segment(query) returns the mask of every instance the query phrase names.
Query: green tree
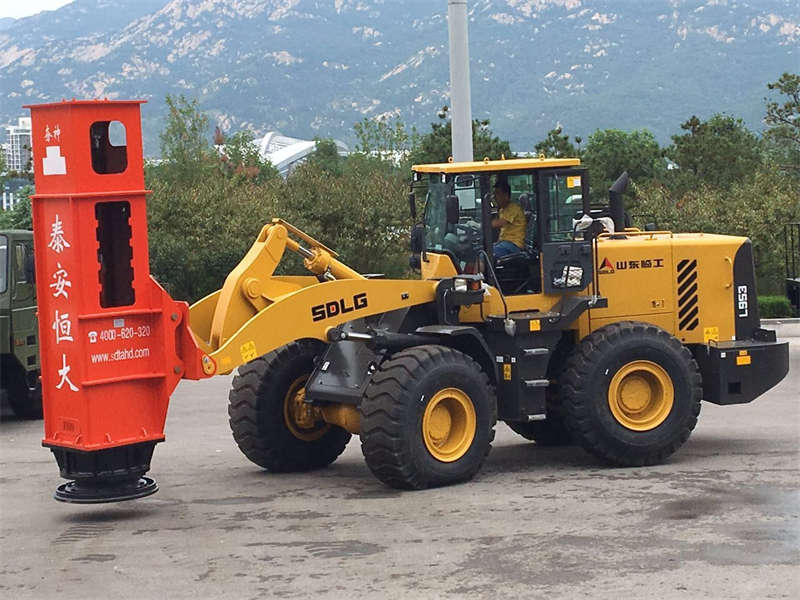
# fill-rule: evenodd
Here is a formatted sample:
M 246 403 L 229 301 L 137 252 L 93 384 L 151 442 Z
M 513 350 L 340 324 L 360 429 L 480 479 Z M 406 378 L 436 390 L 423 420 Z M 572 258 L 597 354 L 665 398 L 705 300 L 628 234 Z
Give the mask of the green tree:
M 782 102 L 768 101 L 765 122 L 771 129 L 777 129 L 776 135 L 785 139 L 800 147 L 800 74 L 783 73 L 777 82 L 767 84 L 768 89 L 777 91 L 787 98 Z
M 30 196 L 35 192 L 32 186 L 25 186 L 16 193 L 21 197 L 13 208 L 9 210 L 0 211 L 0 229 L 19 229 L 32 230 L 32 213 Z
M 652 133 L 645 129 L 628 132 L 614 129 L 596 130 L 590 137 L 583 153 L 583 162 L 589 169 L 594 201 L 601 202 L 605 200 L 608 189 L 622 172 L 627 171 L 634 181 L 641 182 L 662 176 L 666 168 L 661 150 Z
M 316 145 L 314 153 L 310 155 L 306 162 L 312 167 L 310 168 L 322 171 L 331 175 L 340 176 L 343 172 L 345 160 L 344 157 L 340 156 L 338 148 L 334 140 L 330 138 L 322 139 L 318 137 L 315 141 Z
M 259 183 L 247 178 L 221 177 L 209 173 L 182 184 L 155 174 L 148 183 L 153 192 L 148 201 L 148 211 L 151 271 L 158 281 L 177 299 L 194 301 L 221 287 L 227 275 L 241 259 L 251 245 L 262 226 L 276 216 L 283 216 L 276 205 L 280 198 L 283 181 L 280 177 Z
M 168 95 L 166 99 L 167 109 L 167 116 L 164 128 L 160 134 L 161 162 L 157 168 L 161 176 L 186 183 L 206 171 L 214 167 L 216 161 L 209 140 L 209 121 L 207 115 L 200 111 L 197 99 L 188 100 L 182 95 L 176 97 Z
M 411 150 L 411 137 L 407 131 L 404 123 L 398 117 L 392 118 L 381 118 L 373 119 L 365 118 L 353 126 L 357 141 L 355 151 L 399 164 L 405 162 Z M 415 134 L 414 129 L 411 136 Z
M 534 148 L 537 154 L 543 154 L 547 157 L 560 158 L 567 158 L 580 157 L 580 150 L 570 140 L 570 136 L 564 134 L 560 126 L 549 131 L 545 139 L 537 143 Z M 579 146 L 582 141 L 582 137 L 575 137 L 575 143 Z
M 426 134 L 416 136 L 413 142 L 410 157 L 413 164 L 436 163 L 447 162 L 452 153 L 451 122 L 448 117 L 448 108 L 444 107 L 439 114 L 440 121 L 431 123 L 431 131 Z M 514 157 L 508 141 L 500 139 L 491 132 L 489 120 L 473 120 L 472 126 L 473 134 L 473 155 L 477 161 L 487 157 L 494 160 L 499 159 L 503 156 L 510 158 Z
M 780 101 L 771 101 L 767 99 L 765 122 L 767 126 L 764 136 L 765 142 L 771 155 L 781 167 L 795 174 L 800 174 L 800 74 L 783 73 L 778 81 L 767 84 L 768 89 L 779 92 L 782 97 Z
M 264 160 L 254 142 L 254 134 L 248 130 L 242 130 L 225 139 L 220 135 L 224 144 L 220 151 L 219 157 L 222 171 L 228 176 L 247 178 L 260 182 L 280 175 L 269 161 Z
M 408 228 L 410 221 L 406 200 L 407 182 L 405 175 L 396 170 L 388 172 L 379 160 L 360 160 L 357 156 L 355 160 L 348 159 L 340 175 L 316 167 L 312 160 L 300 166 L 289 176 L 280 205 L 283 216 L 339 253 L 341 260 L 359 272 L 381 272 L 391 276 L 400 276 L 406 272 L 408 261 Z
M 717 187 L 727 189 L 733 184 L 749 178 L 757 171 L 763 159 L 760 141 L 757 136 L 746 128 L 742 120 L 729 115 L 716 114 L 706 121 L 700 121 L 699 117 L 693 116 L 680 126 L 686 134 L 672 136 L 673 144 L 666 153 L 678 164 L 679 168 L 673 172 L 674 185 L 685 190 L 701 182 Z
M 219 176 L 219 169 L 201 171 L 185 181 L 178 181 L 158 169 L 150 170 L 148 184 L 153 191 L 148 203 L 151 271 L 174 297 L 194 301 L 221 287 L 227 275 L 243 257 L 263 225 L 276 216 L 287 220 L 336 250 L 344 262 L 362 272 L 383 272 L 395 277 L 407 272 L 407 204 L 404 200 L 408 182 L 387 162 L 360 153 L 348 158 L 340 157 L 333 140 L 318 140 L 318 151 L 284 179 L 280 177 Z M 306 274 L 301 259 L 287 251 L 276 273 Z

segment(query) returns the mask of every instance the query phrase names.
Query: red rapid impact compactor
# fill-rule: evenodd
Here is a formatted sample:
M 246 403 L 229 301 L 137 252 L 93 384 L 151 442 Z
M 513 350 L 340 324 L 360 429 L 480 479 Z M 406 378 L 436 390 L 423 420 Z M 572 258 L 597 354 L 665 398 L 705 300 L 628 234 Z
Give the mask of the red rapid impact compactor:
M 44 445 L 53 451 L 63 477 L 72 480 L 56 489 L 56 499 L 68 502 L 89 503 L 129 500 L 157 492 L 156 482 L 146 476 L 155 444 L 164 440 L 164 428 L 169 396 L 181 378 L 200 379 L 216 372 L 214 361 L 199 349 L 188 328 L 188 304 L 175 301 L 150 277 L 139 101 L 74 101 L 30 106 L 36 195 L 32 198 L 44 408 Z

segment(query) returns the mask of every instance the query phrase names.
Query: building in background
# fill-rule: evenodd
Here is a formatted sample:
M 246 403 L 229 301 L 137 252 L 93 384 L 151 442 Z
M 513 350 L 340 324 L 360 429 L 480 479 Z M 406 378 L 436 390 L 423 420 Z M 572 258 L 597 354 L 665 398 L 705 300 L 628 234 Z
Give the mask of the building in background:
M 262 159 L 267 160 L 285 177 L 298 165 L 316 150 L 316 142 L 312 140 L 305 140 L 284 136 L 274 131 L 266 134 L 263 138 L 254 140 L 254 144 L 257 146 Z M 342 141 L 334 140 L 340 155 L 345 157 L 350 150 Z
M 15 207 L 15 205 L 27 196 L 28 192 L 32 192 L 33 182 L 26 178 L 7 178 L 0 182 L 0 210 L 9 210 Z
M 3 149 L 5 153 L 7 171 L 26 172 L 31 170 L 31 148 L 32 144 L 31 131 L 31 121 L 30 117 L 19 117 L 17 125 L 7 125 L 5 128 L 6 137 Z
M 10 210 L 28 193 L 27 186 L 32 186 L 32 180 L 24 175 L 32 171 L 31 158 L 32 139 L 31 134 L 31 117 L 19 117 L 16 125 L 7 125 L 3 128 L 5 133 L 5 138 L 0 146 L 0 150 L 4 155 L 6 167 L 6 174 L 11 173 L 22 176 L 0 178 L 0 210 Z

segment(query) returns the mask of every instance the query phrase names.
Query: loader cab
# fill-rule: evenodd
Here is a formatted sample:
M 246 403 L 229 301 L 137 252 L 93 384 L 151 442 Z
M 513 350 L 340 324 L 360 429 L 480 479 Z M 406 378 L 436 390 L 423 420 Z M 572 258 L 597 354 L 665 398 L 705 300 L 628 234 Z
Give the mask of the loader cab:
M 487 281 L 497 284 L 506 295 L 571 292 L 586 288 L 590 280 L 592 271 L 591 245 L 575 229 L 575 221 L 589 211 L 589 185 L 587 172 L 577 159 L 553 159 L 537 158 L 463 163 L 449 163 L 414 166 L 411 202 L 424 198 L 423 212 L 412 241 L 412 250 L 421 254 L 419 264 L 425 278 L 438 278 L 459 273 L 482 273 Z M 493 189 L 498 181 L 508 182 L 512 202 L 520 206 L 525 217 L 525 238 L 520 253 L 494 258 L 493 248 L 500 232 L 490 225 L 497 212 Z

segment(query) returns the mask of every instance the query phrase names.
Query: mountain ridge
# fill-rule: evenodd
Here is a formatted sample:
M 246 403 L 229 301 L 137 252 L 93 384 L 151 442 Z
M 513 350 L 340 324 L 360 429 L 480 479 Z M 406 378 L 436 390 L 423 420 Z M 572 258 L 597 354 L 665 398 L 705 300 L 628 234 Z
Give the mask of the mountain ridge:
M 197 97 L 214 124 L 230 132 L 247 127 L 259 134 L 274 128 L 292 136 L 352 138 L 352 125 L 362 118 L 393 114 L 425 131 L 441 106 L 449 102 L 446 8 L 420 0 L 392 3 L 379 0 L 78 0 L 60 9 L 15 21 L 0 30 L 0 122 L 20 116 L 22 104 L 76 97 L 143 98 L 152 102 L 143 109 L 146 153 L 157 154 L 157 135 L 165 112 L 163 97 L 169 93 Z M 692 113 L 704 118 L 720 111 L 743 117 L 751 128 L 760 130 L 767 82 L 776 80 L 783 71 L 797 70 L 800 35 L 800 9 L 790 0 L 665 0 L 623 4 L 610 0 L 478 0 L 469 2 L 473 117 L 491 119 L 494 132 L 510 140 L 515 150 L 528 150 L 558 123 L 570 134 L 586 136 L 597 128 L 650 129 L 663 144 Z

